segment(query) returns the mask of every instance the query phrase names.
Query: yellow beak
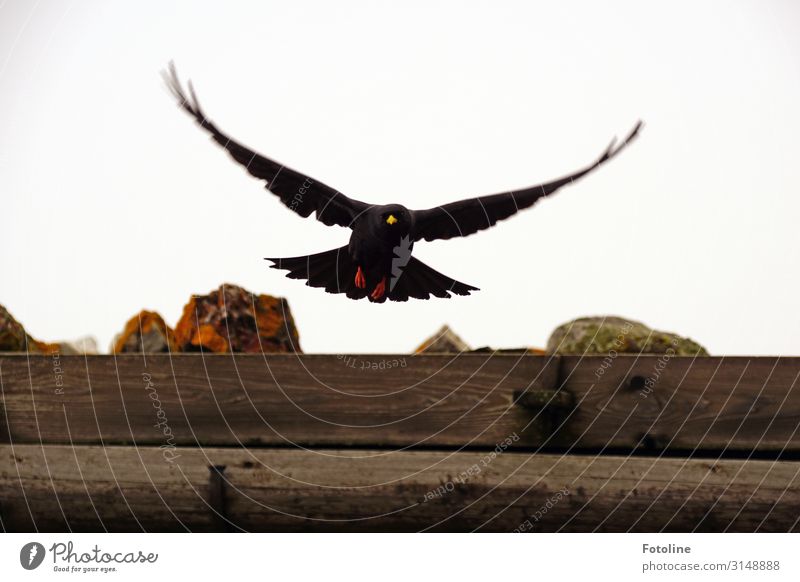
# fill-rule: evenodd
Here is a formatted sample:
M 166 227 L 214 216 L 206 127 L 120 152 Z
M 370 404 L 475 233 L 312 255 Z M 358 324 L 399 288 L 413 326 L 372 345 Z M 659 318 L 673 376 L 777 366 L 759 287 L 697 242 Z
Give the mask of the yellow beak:
M 398 219 L 394 217 L 394 216 L 390 214 L 386 220 L 386 223 L 390 225 L 392 225 L 398 222 Z

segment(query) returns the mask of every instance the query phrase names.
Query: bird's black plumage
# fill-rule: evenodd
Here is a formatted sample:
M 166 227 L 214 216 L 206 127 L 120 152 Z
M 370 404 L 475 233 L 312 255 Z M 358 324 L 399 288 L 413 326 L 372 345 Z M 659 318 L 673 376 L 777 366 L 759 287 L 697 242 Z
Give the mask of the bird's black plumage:
M 331 293 L 343 293 L 353 299 L 368 298 L 372 302 L 406 301 L 410 298 L 427 299 L 431 296 L 447 298 L 452 294 L 465 295 L 478 289 L 445 276 L 412 257 L 414 243 L 421 240 L 429 241 L 469 235 L 488 228 L 532 205 L 539 199 L 584 176 L 614 157 L 637 136 L 642 124 L 638 123 L 618 146 L 613 141 L 602 155 L 592 164 L 574 173 L 551 182 L 519 190 L 463 200 L 424 210 L 410 210 L 399 204 L 373 205 L 353 199 L 318 181 L 255 152 L 228 137 L 205 117 L 190 82 L 188 96 L 184 91 L 174 67 L 170 65 L 169 72 L 164 74 L 167 85 L 181 106 L 239 163 L 252 175 L 265 181 L 266 189 L 276 195 L 291 210 L 304 217 L 314 214 L 323 224 L 347 227 L 353 231 L 347 246 L 316 254 L 291 258 L 270 259 L 273 268 L 288 270 L 287 277 L 307 280 L 306 285 L 322 288 Z

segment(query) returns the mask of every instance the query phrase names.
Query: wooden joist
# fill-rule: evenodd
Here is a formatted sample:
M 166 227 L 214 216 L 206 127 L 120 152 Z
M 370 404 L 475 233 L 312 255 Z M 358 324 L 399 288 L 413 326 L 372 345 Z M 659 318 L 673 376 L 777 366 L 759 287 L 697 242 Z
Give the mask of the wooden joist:
M 8 531 L 207 531 L 302 531 L 397 530 L 461 531 L 797 531 L 800 518 L 800 462 L 789 462 L 528 454 L 508 450 L 459 452 L 416 451 L 394 452 L 359 449 L 347 449 L 318 452 L 284 449 L 177 448 L 169 461 L 158 447 L 1 445 L 0 450 L 0 519 Z
M 707 450 L 721 453 L 758 451 L 784 455 L 800 453 L 800 358 L 705 357 L 701 358 L 642 356 L 548 358 L 539 356 L 468 354 L 458 356 L 362 355 L 181 355 L 59 356 L 0 355 L 0 442 L 27 443 L 174 445 L 424 447 L 493 447 L 512 433 L 520 437 L 513 446 L 551 450 Z

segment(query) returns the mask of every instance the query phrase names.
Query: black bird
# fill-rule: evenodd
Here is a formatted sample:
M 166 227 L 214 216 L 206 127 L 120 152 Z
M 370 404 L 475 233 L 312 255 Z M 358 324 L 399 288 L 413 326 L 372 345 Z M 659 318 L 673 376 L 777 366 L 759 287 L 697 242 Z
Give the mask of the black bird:
M 173 64 L 164 75 L 165 81 L 183 109 L 195 118 L 203 129 L 252 175 L 265 181 L 266 189 L 279 197 L 282 203 L 301 216 L 308 217 L 313 212 L 321 223 L 351 228 L 349 245 L 316 254 L 290 258 L 269 258 L 275 268 L 289 271 L 286 277 L 307 280 L 306 285 L 323 288 L 330 293 L 343 293 L 352 299 L 368 298 L 371 302 L 406 301 L 410 298 L 427 299 L 431 296 L 450 298 L 450 294 L 467 295 L 478 288 L 457 281 L 440 273 L 411 256 L 415 242 L 466 236 L 491 227 L 521 210 L 532 206 L 537 200 L 582 177 L 614 157 L 637 136 L 643 122 L 638 122 L 626 138 L 615 148 L 615 139 L 595 162 L 579 171 L 551 182 L 515 191 L 463 200 L 424 210 L 410 210 L 399 204 L 375 205 L 352 199 L 324 184 L 261 155 L 234 141 L 219 130 L 204 116 L 190 81 L 188 97 L 178 78 Z

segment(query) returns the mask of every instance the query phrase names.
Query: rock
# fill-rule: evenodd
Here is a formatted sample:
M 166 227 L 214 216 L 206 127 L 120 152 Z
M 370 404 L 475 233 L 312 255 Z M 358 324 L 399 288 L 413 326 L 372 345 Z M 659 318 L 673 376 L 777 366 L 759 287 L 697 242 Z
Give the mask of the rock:
M 9 352 L 26 351 L 30 338 L 21 324 L 17 322 L 13 316 L 9 313 L 5 307 L 0 306 L 0 352 Z
M 85 336 L 75 340 L 67 341 L 62 341 L 57 343 L 59 353 L 62 355 L 95 355 L 99 353 L 97 341 L 93 336 Z
M 545 350 L 538 348 L 531 347 L 509 348 L 502 348 L 498 349 L 487 346 L 473 349 L 464 341 L 447 325 L 443 325 L 435 334 L 425 340 L 421 345 L 417 347 L 414 353 L 425 353 L 429 354 L 444 353 L 460 353 L 465 352 L 481 354 L 507 354 L 512 355 L 519 354 L 542 355 L 546 354 Z
M 415 353 L 458 353 L 471 350 L 470 346 L 465 342 L 446 325 L 443 325 L 435 334 L 425 340 L 421 345 L 416 348 Z
M 581 318 L 562 324 L 553 331 L 547 343 L 548 353 L 569 354 L 603 354 L 615 351 L 619 353 L 635 353 L 660 354 L 672 349 L 675 355 L 696 356 L 708 356 L 706 349 L 692 340 L 667 332 L 652 330 L 642 323 L 614 316 Z
M 546 350 L 540 348 L 532 347 L 508 348 L 493 348 L 489 346 L 486 346 L 472 350 L 471 353 L 488 354 L 492 354 L 521 355 L 525 354 L 530 355 L 545 355 L 547 354 Z
M 20 352 L 41 353 L 53 353 L 58 351 L 58 344 L 50 344 L 36 340 L 29 335 L 21 324 L 10 314 L 6 308 L 0 305 L 0 352 Z
M 263 294 L 257 296 L 239 286 L 225 284 L 207 295 L 194 295 L 184 308 L 182 316 L 175 329 L 175 340 L 179 351 L 243 352 L 250 353 L 274 353 L 301 352 L 298 335 L 291 312 L 286 299 Z
M 110 351 L 115 354 L 126 353 L 165 353 L 178 351 L 173 331 L 159 314 L 155 312 L 143 310 L 128 321 L 122 332 L 115 337 Z

